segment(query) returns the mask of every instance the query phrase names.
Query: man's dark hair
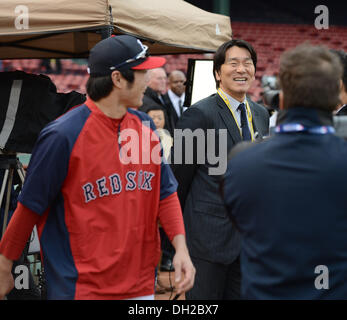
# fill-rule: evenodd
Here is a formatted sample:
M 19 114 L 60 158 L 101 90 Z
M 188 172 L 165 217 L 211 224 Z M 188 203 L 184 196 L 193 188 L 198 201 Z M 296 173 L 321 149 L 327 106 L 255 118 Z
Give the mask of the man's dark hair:
M 338 56 L 343 67 L 343 74 L 342 79 L 346 93 L 347 91 L 347 54 L 346 52 L 341 50 L 336 50 L 332 49 L 330 50 Z
M 338 57 L 327 48 L 323 46 L 313 46 L 305 43 L 283 54 L 280 61 L 280 71 L 279 75 L 281 87 L 283 95 L 284 108 L 299 107 L 305 107 L 325 110 L 330 111 L 334 110 L 339 103 L 340 84 L 340 80 L 342 76 L 342 67 Z
M 87 82 L 86 87 L 87 93 L 90 98 L 94 101 L 98 101 L 103 98 L 108 96 L 111 92 L 113 88 L 113 82 L 110 74 L 106 76 L 96 77 L 90 76 Z M 126 69 L 124 70 L 119 70 L 122 76 L 131 84 L 134 82 L 134 70 L 130 69 Z
M 219 82 L 216 78 L 216 71 L 217 73 L 220 71 L 221 67 L 225 62 L 226 55 L 226 51 L 232 47 L 235 46 L 248 50 L 251 56 L 255 69 L 256 70 L 257 59 L 257 55 L 255 50 L 252 46 L 251 44 L 244 40 L 238 39 L 233 39 L 222 44 L 217 50 L 214 56 L 213 63 L 213 75 L 215 79 L 216 83 L 216 87 L 218 90 L 219 86 Z

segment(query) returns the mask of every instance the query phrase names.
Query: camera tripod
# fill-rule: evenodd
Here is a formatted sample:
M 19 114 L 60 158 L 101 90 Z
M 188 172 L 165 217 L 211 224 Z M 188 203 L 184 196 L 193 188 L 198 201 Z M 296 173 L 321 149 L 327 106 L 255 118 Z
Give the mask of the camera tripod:
M 6 194 L 3 223 L 1 238 L 2 238 L 6 230 L 9 216 L 9 212 L 11 200 L 11 194 L 13 190 L 13 185 L 18 183 L 22 187 L 24 182 L 25 174 L 23 166 L 17 157 L 17 153 L 4 153 L 0 150 L 0 168 L 3 172 L 3 179 L 0 194 L 0 208 L 2 207 L 4 198 L 5 191 L 6 189 Z M 44 290 L 43 272 L 37 274 L 38 278 L 35 280 L 30 271 L 29 276 L 30 290 L 12 290 L 5 299 L 18 300 L 27 300 L 25 299 L 35 300 L 40 299 L 42 295 L 42 291 Z M 26 259 L 28 255 L 30 240 L 29 239 L 21 256 L 18 260 L 14 262 L 14 266 L 19 265 L 25 265 L 30 267 L 30 262 Z M 15 173 L 18 173 L 19 180 L 15 177 Z
M 4 171 L 3 179 L 0 194 L 0 209 L 3 204 L 5 190 L 7 191 L 6 195 L 6 199 L 4 211 L 3 227 L 2 230 L 1 239 L 5 231 L 7 226 L 9 210 L 10 205 L 12 188 L 14 179 L 14 174 L 16 171 L 20 179 L 21 185 L 24 183 L 25 173 L 22 165 L 17 157 L 16 153 L 9 153 L 3 154 L 5 153 L 0 152 L 0 169 Z

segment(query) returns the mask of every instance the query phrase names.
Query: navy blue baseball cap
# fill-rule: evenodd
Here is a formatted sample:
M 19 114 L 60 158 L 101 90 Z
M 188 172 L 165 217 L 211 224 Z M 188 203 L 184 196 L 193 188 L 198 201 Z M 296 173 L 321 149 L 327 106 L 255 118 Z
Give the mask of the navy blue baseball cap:
M 92 76 L 106 76 L 117 70 L 128 69 L 141 70 L 152 69 L 160 67 L 166 63 L 166 59 L 162 57 L 148 57 L 148 47 L 142 44 L 140 40 L 132 36 L 126 35 L 120 35 L 118 36 L 112 36 L 100 41 L 91 49 L 88 62 L 88 73 Z

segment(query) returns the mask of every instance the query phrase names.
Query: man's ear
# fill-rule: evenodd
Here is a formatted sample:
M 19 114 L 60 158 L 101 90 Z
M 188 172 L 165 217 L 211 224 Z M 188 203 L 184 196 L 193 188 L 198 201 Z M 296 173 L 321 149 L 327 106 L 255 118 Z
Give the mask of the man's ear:
M 279 109 L 282 110 L 284 109 L 284 102 L 283 95 L 283 91 L 281 90 L 279 94 Z
M 347 89 L 341 79 L 341 88 L 339 97 L 342 104 L 343 105 L 347 104 Z
M 112 72 L 111 77 L 113 84 L 115 87 L 120 88 L 122 87 L 122 77 L 121 73 L 117 70 L 116 70 Z
M 215 77 L 217 81 L 220 81 L 221 80 L 220 76 L 219 71 L 216 70 L 215 73 Z
M 341 91 L 345 93 L 346 95 L 347 93 L 347 89 L 344 84 L 342 80 L 341 81 Z

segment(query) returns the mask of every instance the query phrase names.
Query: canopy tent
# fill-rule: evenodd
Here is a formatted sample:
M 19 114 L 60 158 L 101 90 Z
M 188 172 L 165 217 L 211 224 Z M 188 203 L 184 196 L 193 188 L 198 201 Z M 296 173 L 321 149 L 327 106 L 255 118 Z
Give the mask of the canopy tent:
M 113 14 L 114 26 L 117 33 L 128 33 L 149 41 L 150 51 L 153 54 L 184 53 L 197 52 L 214 52 L 222 43 L 231 39 L 231 29 L 230 18 L 226 16 L 211 13 L 198 8 L 182 0 L 125 0 L 110 0 Z
M 43 58 L 82 57 L 87 56 L 89 51 L 93 45 L 101 39 L 101 32 L 107 30 L 110 26 L 110 16 L 107 10 L 108 0 L 85 0 L 82 2 L 67 0 L 48 0 L 44 1 L 36 0 L 21 0 L 17 2 L 12 0 L 2 0 L 0 6 L 0 59 L 23 58 Z
M 13 0 L 1 0 L 0 9 L 0 59 L 37 58 L 62 58 L 87 57 L 90 49 L 99 41 L 113 32 L 117 34 L 131 34 L 143 40 L 149 47 L 152 54 L 188 53 L 199 52 L 214 52 L 219 45 L 231 38 L 230 18 L 226 16 L 210 13 L 200 9 L 182 0 L 171 0 L 167 1 L 159 0 L 85 0 L 81 1 L 61 0 L 22 0 L 17 2 Z

